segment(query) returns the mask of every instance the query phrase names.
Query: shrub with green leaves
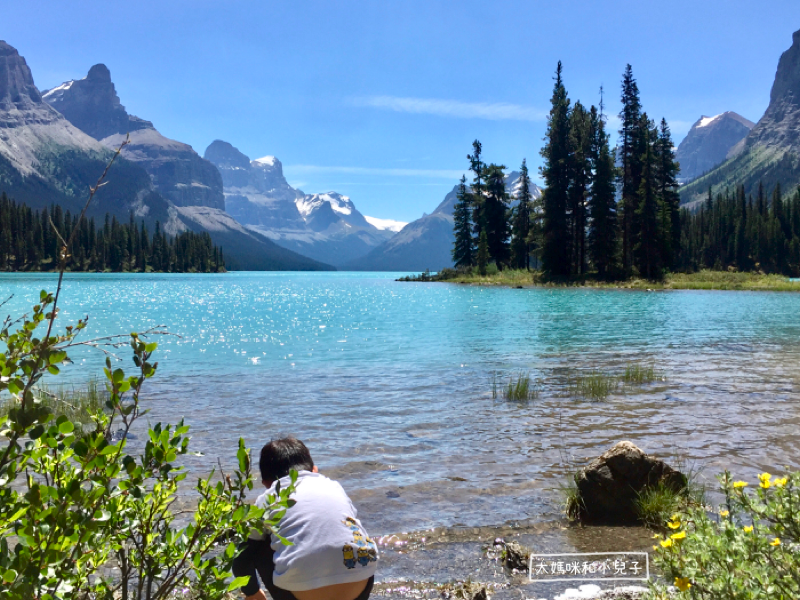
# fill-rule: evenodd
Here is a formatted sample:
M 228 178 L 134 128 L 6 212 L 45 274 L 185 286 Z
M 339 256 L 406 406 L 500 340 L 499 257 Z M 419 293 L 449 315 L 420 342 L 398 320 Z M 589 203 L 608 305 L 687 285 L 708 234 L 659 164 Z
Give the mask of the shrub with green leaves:
M 674 515 L 667 524 L 668 533 L 660 537 L 656 546 L 656 563 L 679 591 L 679 596 L 701 600 L 796 600 L 800 595 L 800 473 L 775 478 L 767 473 L 761 474 L 753 492 L 746 481 L 732 481 L 727 472 L 719 478 L 726 500 L 716 513 L 710 513 L 702 507 Z M 664 597 L 664 586 L 655 586 L 651 597 Z
M 230 568 L 237 542 L 255 528 L 274 532 L 291 499 L 293 484 L 272 497 L 267 512 L 246 502 L 246 493 L 253 489 L 250 456 L 243 440 L 239 440 L 238 468 L 229 475 L 214 472 L 196 482 L 197 506 L 190 519 L 178 524 L 172 507 L 187 473 L 177 463 L 189 450 L 188 425 L 155 425 L 149 429 L 144 447 L 137 455 L 128 451 L 128 434 L 143 411 L 140 401 L 143 384 L 157 372 L 152 357 L 158 345 L 145 335 L 113 336 L 101 340 L 78 342 L 76 338 L 86 325 L 85 319 L 57 334 L 52 333 L 57 314 L 55 297 L 43 291 L 33 312 L 16 320 L 7 319 L 0 327 L 0 393 L 9 405 L 7 414 L 1 418 L 0 471 L 0 598 L 53 600 L 60 599 L 154 600 L 166 598 L 179 589 L 191 588 L 198 597 L 211 600 L 221 598 L 244 581 L 231 579 Z M 91 424 L 78 437 L 75 424 L 66 415 L 55 417 L 39 391 L 47 378 L 56 377 L 71 348 L 103 344 L 130 347 L 134 369 L 129 374 L 106 359 L 107 400 L 104 407 L 91 411 Z

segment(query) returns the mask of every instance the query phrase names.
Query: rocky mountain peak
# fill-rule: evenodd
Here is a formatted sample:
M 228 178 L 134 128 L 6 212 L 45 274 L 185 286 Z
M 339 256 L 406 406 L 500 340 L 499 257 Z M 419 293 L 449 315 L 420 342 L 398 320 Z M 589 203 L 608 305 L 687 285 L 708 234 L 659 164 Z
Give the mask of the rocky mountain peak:
M 91 67 L 87 75 L 86 79 L 90 81 L 102 82 L 104 83 L 111 84 L 111 78 L 110 71 L 106 65 L 100 63 Z
M 31 72 L 24 58 L 20 56 L 17 50 L 4 41 L 0 40 L 0 110 L 11 110 L 16 109 L 22 111 L 32 108 L 37 105 L 41 105 L 41 96 L 34 83 Z
M 746 148 L 760 147 L 781 153 L 790 150 L 795 153 L 800 152 L 800 31 L 793 33 L 793 44 L 780 57 L 770 97 L 770 103 L 764 115 L 751 132 L 745 143 Z
M 723 162 L 733 153 L 741 150 L 744 140 L 754 126 L 753 122 L 732 111 L 725 112 L 714 116 L 702 115 L 694 124 L 687 135 L 678 146 L 676 157 L 682 168 L 678 179 L 683 182 L 688 182 L 704 174 Z
M 129 115 L 119 99 L 108 68 L 103 64 L 95 64 L 90 70 L 86 78 L 66 82 L 59 86 L 45 92 L 41 97 L 69 120 L 74 125 L 95 139 L 101 140 L 116 134 L 122 134 L 143 129 L 153 129 L 152 123 Z
M 231 144 L 222 140 L 214 140 L 207 148 L 204 154 L 204 158 L 214 164 L 219 168 L 229 168 L 248 169 L 250 166 L 250 159 Z
M 773 86 L 771 92 L 770 100 L 771 104 L 782 101 L 787 101 L 797 106 L 800 106 L 800 30 L 793 34 L 793 43 L 791 47 L 783 53 L 779 61 Z

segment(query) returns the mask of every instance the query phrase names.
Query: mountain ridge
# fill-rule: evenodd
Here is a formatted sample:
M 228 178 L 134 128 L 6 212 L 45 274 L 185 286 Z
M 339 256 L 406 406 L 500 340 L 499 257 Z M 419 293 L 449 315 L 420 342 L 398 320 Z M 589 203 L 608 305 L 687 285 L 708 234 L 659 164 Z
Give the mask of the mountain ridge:
M 780 184 L 785 191 L 800 185 L 800 29 L 792 35 L 792 45 L 780 57 L 770 95 L 770 103 L 765 112 L 743 141 L 733 148 L 730 158 L 709 172 L 681 188 L 681 203 L 690 207 L 696 206 L 705 196 L 710 188 L 715 192 L 723 192 L 736 186 L 743 185 L 747 194 L 753 193 L 762 182 L 768 191 Z
M 227 141 L 214 140 L 203 155 L 218 168 L 222 176 L 228 211 L 249 229 L 257 232 L 278 244 L 306 256 L 331 263 L 338 267 L 366 253 L 396 233 L 391 230 L 378 228 L 360 213 L 350 198 L 333 191 L 317 194 L 307 194 L 290 186 L 284 177 L 281 160 L 271 155 L 252 160 Z

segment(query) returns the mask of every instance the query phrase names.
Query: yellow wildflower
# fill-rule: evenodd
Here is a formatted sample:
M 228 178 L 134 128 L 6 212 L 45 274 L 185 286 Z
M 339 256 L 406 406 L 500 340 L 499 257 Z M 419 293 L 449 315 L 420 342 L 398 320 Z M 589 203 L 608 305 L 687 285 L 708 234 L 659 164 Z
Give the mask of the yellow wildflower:
M 762 473 L 762 474 L 758 476 L 758 477 L 760 481 L 760 487 L 765 488 L 763 489 L 768 489 L 771 485 L 770 478 L 771 480 L 771 474 L 767 473 Z
M 675 586 L 681 591 L 687 591 L 691 586 L 691 582 L 690 584 L 689 578 L 684 578 L 676 577 L 674 583 Z
M 753 531 L 753 527 L 752 525 L 750 526 L 745 526 L 743 529 L 745 533 L 749 533 Z
M 781 544 L 781 543 L 780 539 L 776 537 L 776 539 L 775 537 L 771 543 L 770 541 L 770 545 L 773 546 L 777 546 Z
M 662 535 L 657 533 L 653 535 L 653 538 L 656 539 L 661 539 Z
M 776 478 L 773 483 L 777 487 L 784 487 L 788 481 L 788 477 L 784 477 L 782 478 Z
M 673 541 L 670 539 L 665 539 L 667 540 L 662 540 L 660 543 L 661 547 L 666 548 L 667 548 L 673 545 Z
M 719 512 L 720 516 L 724 518 L 729 516 L 729 511 L 727 510 L 723 510 Z
M 744 481 L 737 481 L 733 483 L 733 487 L 736 489 L 740 489 L 745 487 L 749 484 L 748 483 Z
M 681 522 L 678 520 L 675 520 L 671 521 L 667 524 L 670 529 L 677 529 L 681 527 Z
M 674 534 L 670 536 L 672 540 L 678 540 L 683 539 L 687 536 L 685 531 L 681 531 L 679 532 Z

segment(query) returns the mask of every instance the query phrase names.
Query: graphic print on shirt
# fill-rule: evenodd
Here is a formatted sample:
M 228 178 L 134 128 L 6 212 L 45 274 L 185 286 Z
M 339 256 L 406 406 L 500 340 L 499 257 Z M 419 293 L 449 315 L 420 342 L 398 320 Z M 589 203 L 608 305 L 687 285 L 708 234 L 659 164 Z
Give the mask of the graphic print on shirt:
M 357 548 L 356 557 L 357 555 L 357 562 L 363 566 L 367 566 L 371 562 L 377 561 L 377 547 L 374 541 L 365 535 L 357 522 L 351 517 L 347 517 L 343 522 L 351 531 L 353 535 L 353 542 Z M 343 550 L 349 548 L 350 554 L 345 553 L 345 565 L 349 568 L 354 568 L 349 566 L 350 559 L 355 564 L 355 556 L 353 556 L 353 547 L 346 543 Z
M 355 568 L 356 564 L 356 559 L 353 547 L 349 544 L 345 544 L 342 549 L 344 558 L 344 562 L 345 566 L 349 569 Z

